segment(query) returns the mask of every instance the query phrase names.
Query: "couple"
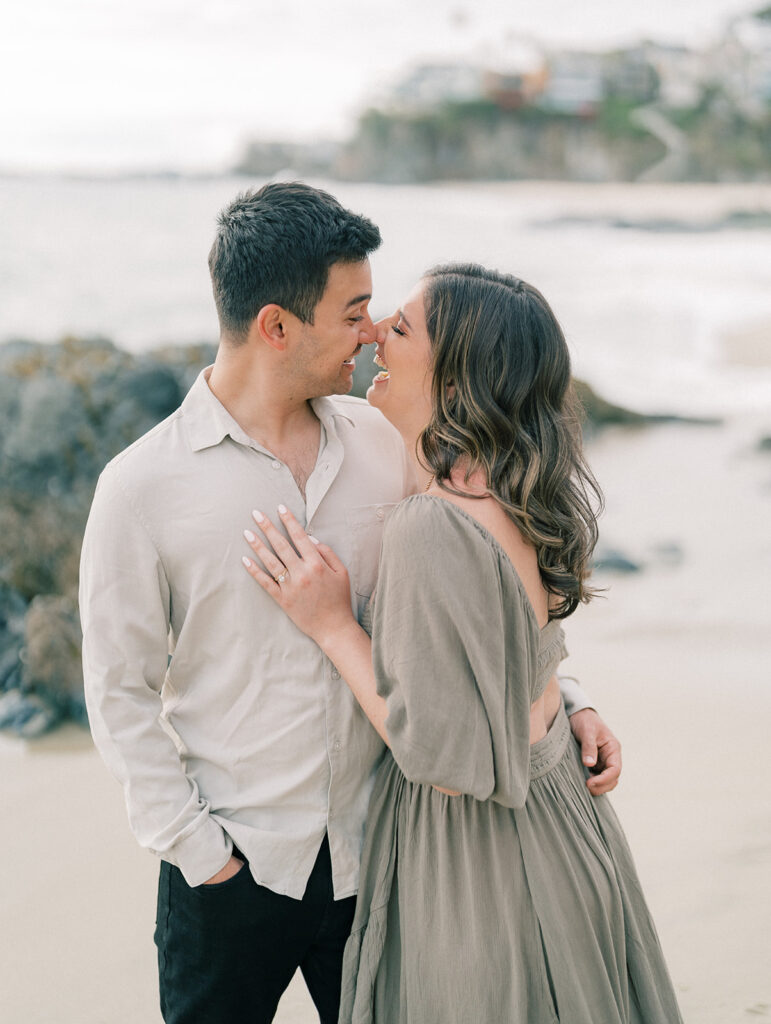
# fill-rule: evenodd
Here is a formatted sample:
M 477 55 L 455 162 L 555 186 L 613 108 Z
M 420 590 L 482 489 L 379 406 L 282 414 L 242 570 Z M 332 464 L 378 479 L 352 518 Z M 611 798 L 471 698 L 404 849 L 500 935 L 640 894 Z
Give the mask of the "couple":
M 615 786 L 620 768 L 619 747 L 575 682 L 554 675 L 564 651 L 560 621 L 591 595 L 585 580 L 596 528 L 588 495 L 595 485 L 581 458 L 565 342 L 544 298 L 521 280 L 459 264 L 427 273 L 397 314 L 374 326 L 368 256 L 381 242 L 377 228 L 317 188 L 282 182 L 239 197 L 222 213 L 209 261 L 222 337 L 215 363 L 200 375 L 179 410 L 111 462 L 100 478 L 84 540 L 80 586 L 86 690 L 94 741 L 123 787 L 133 832 L 161 861 L 156 928 L 162 1011 L 167 1024 L 268 1022 L 298 966 L 323 1021 L 507 1024 L 511 1022 L 671 1022 L 681 1019 L 623 835 L 603 794 Z M 355 355 L 373 341 L 382 367 L 364 403 L 349 397 Z

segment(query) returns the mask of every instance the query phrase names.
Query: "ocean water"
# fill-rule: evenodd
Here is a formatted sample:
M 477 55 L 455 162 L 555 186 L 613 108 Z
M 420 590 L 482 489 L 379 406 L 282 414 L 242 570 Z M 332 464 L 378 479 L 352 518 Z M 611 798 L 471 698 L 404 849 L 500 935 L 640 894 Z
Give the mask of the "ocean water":
M 398 305 L 425 268 L 451 259 L 474 260 L 517 274 L 540 288 L 551 303 L 568 337 L 576 371 L 607 397 L 642 410 L 723 416 L 771 408 L 771 186 L 599 185 L 528 183 L 396 187 L 331 183 L 326 186 L 347 205 L 372 217 L 380 225 L 385 242 L 372 261 L 375 286 L 371 312 L 382 315 Z M 68 333 L 104 335 L 136 352 L 161 344 L 216 340 L 217 329 L 206 263 L 218 210 L 241 189 L 261 184 L 244 178 L 75 180 L 17 178 L 0 180 L 0 340 L 18 336 L 51 342 Z M 748 213 L 750 226 L 738 227 L 726 217 Z

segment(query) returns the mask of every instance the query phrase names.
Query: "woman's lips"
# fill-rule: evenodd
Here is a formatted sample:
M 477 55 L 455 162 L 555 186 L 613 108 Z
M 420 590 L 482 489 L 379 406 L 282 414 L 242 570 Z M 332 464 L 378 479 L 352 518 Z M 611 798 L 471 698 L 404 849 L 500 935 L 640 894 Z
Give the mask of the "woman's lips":
M 374 357 L 374 363 L 381 368 L 380 372 L 373 378 L 373 383 L 379 383 L 389 379 L 389 370 L 384 360 L 377 353 Z

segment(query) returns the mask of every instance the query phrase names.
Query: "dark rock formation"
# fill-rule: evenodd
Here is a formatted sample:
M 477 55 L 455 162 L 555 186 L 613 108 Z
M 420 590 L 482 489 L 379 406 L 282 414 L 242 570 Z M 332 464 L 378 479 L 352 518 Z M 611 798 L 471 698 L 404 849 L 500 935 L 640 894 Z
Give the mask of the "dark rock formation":
M 593 564 L 595 570 L 606 573 L 627 574 L 637 573 L 641 571 L 642 565 L 617 549 L 609 548 L 604 549 L 598 548 L 594 555 Z
M 25 619 L 25 641 L 22 682 L 25 691 L 45 693 L 61 717 L 73 718 L 85 723 L 86 719 L 83 695 L 81 660 L 81 646 L 82 638 L 76 593 L 72 592 L 65 596 L 39 595 L 31 603 Z
M 16 689 L 21 685 L 21 674 L 22 666 L 20 655 L 24 642 L 24 623 L 27 607 L 26 601 L 13 587 L 0 580 L 0 691 Z
M 771 226 L 771 210 L 757 209 L 738 209 L 719 215 L 696 220 L 671 217 L 631 217 L 619 215 L 596 214 L 592 215 L 566 215 L 531 221 L 531 225 L 538 228 L 573 227 L 580 230 L 590 227 L 602 227 L 662 234 L 712 234 L 724 231 L 767 231 Z
M 98 474 L 108 460 L 174 410 L 199 370 L 213 360 L 216 346 L 203 345 L 161 350 L 136 356 L 120 350 L 107 340 L 67 338 L 55 346 L 19 341 L 0 346 L 0 696 L 0 728 L 9 728 L 26 737 L 40 734 L 65 718 L 85 721 L 80 655 L 80 630 L 77 607 L 78 566 L 82 536 Z
M 685 417 L 672 414 L 645 414 L 610 403 L 598 395 L 589 385 L 582 381 L 575 379 L 574 384 L 585 413 L 584 432 L 586 436 L 591 436 L 600 428 L 607 426 L 640 426 L 648 424 L 679 423 L 713 426 L 720 423 L 720 419 L 710 418 Z

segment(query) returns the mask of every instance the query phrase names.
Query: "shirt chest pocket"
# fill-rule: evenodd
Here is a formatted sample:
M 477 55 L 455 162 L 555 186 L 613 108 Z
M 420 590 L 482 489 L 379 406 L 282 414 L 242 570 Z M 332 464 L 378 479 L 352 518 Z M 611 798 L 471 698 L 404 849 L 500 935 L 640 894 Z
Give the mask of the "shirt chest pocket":
M 360 506 L 348 509 L 346 513 L 346 521 L 351 541 L 351 557 L 349 571 L 354 590 L 359 598 L 368 599 L 372 594 L 376 581 L 384 525 L 397 503 L 380 503 L 375 505 Z

